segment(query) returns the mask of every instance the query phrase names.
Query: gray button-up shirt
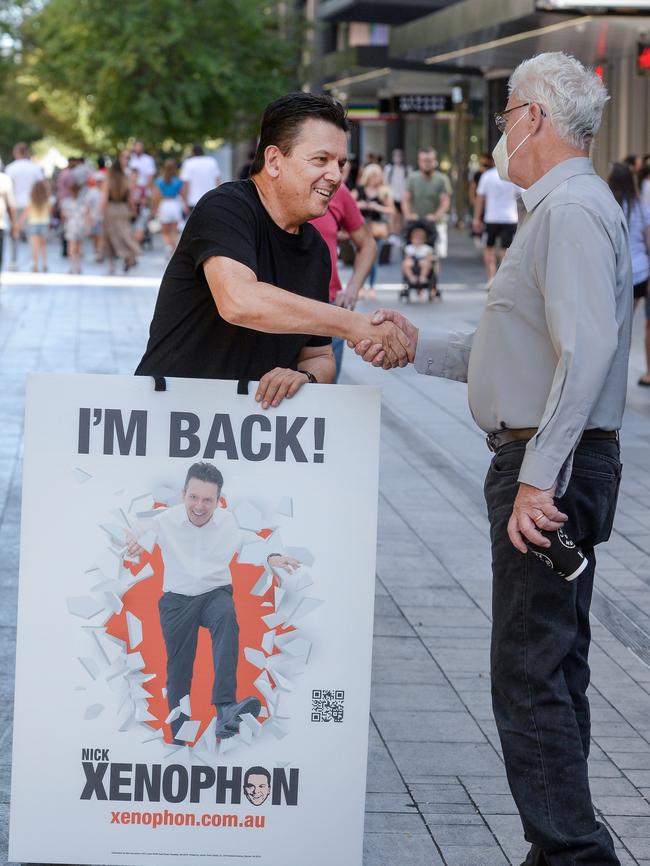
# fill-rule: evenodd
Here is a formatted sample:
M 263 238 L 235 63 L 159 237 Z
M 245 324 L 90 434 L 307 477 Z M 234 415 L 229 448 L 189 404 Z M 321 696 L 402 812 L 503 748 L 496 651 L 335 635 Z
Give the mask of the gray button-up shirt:
M 518 480 L 546 490 L 558 481 L 557 496 L 564 492 L 570 475 L 573 451 L 583 431 L 589 428 L 620 429 L 625 402 L 633 300 L 631 267 L 625 218 L 606 184 L 596 175 L 589 158 L 572 158 L 556 165 L 521 195 L 527 212 L 492 285 L 483 314 L 474 333 L 420 334 L 415 359 L 417 372 L 469 382 L 469 406 L 476 423 L 487 433 L 505 428 L 537 428 L 538 432 L 528 444 Z

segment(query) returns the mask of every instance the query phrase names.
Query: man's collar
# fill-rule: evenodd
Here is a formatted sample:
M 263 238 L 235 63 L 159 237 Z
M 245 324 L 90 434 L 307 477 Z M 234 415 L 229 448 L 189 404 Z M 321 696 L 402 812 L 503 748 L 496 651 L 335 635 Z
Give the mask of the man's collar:
M 528 213 L 532 211 L 548 194 L 561 184 L 573 176 L 585 174 L 595 174 L 591 160 L 586 157 L 574 157 L 560 162 L 551 169 L 527 189 L 523 191 L 521 197 Z

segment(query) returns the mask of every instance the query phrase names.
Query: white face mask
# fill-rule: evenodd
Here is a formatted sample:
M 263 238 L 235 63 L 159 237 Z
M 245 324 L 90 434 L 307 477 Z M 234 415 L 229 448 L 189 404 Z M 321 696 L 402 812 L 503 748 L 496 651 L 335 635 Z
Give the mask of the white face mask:
M 500 138 L 492 153 L 493 159 L 500 178 L 505 181 L 511 181 L 509 174 L 509 161 L 521 146 L 525 143 L 532 133 L 530 133 L 517 145 L 510 155 L 507 151 L 507 133 L 504 132 Z M 518 123 L 526 117 L 525 113 L 514 123 L 509 132 L 511 132 Z

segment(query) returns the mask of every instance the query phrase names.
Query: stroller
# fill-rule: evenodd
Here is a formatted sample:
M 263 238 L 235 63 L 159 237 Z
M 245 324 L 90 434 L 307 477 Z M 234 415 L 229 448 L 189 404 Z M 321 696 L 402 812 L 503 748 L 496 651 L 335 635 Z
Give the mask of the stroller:
M 425 292 L 429 302 L 435 299 L 440 299 L 441 294 L 437 287 L 437 256 L 435 246 L 437 238 L 435 223 L 420 221 L 408 223 L 405 232 L 405 245 L 403 251 L 401 267 L 404 284 L 399 297 L 401 302 L 410 303 L 412 292 L 416 292 L 416 297 L 420 298 Z

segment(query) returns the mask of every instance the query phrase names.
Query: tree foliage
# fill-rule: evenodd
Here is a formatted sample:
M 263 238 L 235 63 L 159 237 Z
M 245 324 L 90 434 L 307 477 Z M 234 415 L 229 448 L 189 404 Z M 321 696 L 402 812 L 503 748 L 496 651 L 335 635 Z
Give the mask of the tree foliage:
M 118 146 L 134 135 L 143 138 L 148 145 L 223 137 L 240 138 L 254 130 L 264 104 L 295 85 L 300 40 L 290 19 L 281 16 L 268 0 L 119 0 L 51 0 L 25 20 L 21 29 L 22 46 L 21 83 L 28 90 L 31 107 L 46 129 L 61 135 L 61 127 L 69 128 L 67 139 L 100 146 Z
M 0 0 L 0 156 L 6 161 L 10 161 L 12 146 L 18 141 L 33 141 L 42 137 L 43 131 L 31 110 L 26 94 L 18 83 L 18 75 L 20 67 L 20 29 L 25 17 L 35 12 L 39 5 L 32 0 Z

